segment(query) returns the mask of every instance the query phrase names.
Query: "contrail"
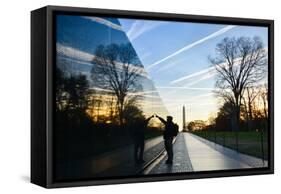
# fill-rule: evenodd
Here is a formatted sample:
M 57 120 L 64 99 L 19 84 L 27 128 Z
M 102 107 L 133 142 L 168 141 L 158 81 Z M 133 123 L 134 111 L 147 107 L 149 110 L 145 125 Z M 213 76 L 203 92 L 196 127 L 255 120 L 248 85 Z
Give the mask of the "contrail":
M 184 47 L 175 52 L 168 56 L 148 66 L 147 69 L 149 69 L 169 59 L 181 53 L 194 47 L 195 46 L 200 44 L 208 40 L 216 37 L 230 30 L 236 26 L 233 25 L 229 25 L 225 27 L 205 37 Z
M 188 79 L 199 76 L 205 76 L 209 74 L 213 74 L 212 73 L 215 69 L 215 67 L 211 67 L 204 69 L 200 71 L 190 74 L 186 76 L 184 76 L 175 80 L 171 81 L 170 84 L 174 84 Z
M 216 90 L 215 88 L 211 88 L 197 87 L 192 87 L 178 86 L 180 87 L 174 86 L 159 86 L 155 88 L 160 89 L 172 89 L 187 90 L 196 90 L 205 91 L 209 91 Z
M 153 21 L 141 20 L 136 20 L 132 25 L 130 29 L 126 33 L 130 41 L 132 41 L 136 39 L 141 36 L 141 35 L 158 27 L 159 26 L 164 24 L 164 22 L 162 22 L 156 21 L 158 22 Z
M 105 25 L 113 29 L 120 30 L 118 31 L 123 31 L 122 27 L 119 25 L 114 23 L 102 18 L 98 17 L 84 16 L 85 19 L 88 19 L 95 22 Z

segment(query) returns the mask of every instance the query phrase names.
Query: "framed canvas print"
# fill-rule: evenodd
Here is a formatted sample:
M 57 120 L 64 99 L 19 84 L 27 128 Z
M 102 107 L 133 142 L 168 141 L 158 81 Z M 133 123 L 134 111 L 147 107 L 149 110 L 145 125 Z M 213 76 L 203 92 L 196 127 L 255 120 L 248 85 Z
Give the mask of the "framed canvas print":
M 31 166 L 31 182 L 48 188 L 89 185 L 157 181 L 246 175 L 269 174 L 273 173 L 273 54 L 273 20 L 250 19 L 143 12 L 48 6 L 31 12 Z

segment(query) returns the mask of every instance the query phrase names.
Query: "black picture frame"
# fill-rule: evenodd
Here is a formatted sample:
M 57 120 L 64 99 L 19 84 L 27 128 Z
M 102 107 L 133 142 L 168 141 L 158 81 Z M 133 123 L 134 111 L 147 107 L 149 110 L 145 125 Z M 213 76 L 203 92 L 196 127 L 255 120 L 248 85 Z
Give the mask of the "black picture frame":
M 274 20 L 239 18 L 192 15 L 178 14 L 115 10 L 71 7 L 51 6 L 47 6 L 31 12 L 31 182 L 38 185 L 49 188 L 79 186 L 111 184 L 176 180 L 206 178 L 265 174 L 274 174 Z M 268 168 L 262 168 L 244 169 L 234 170 L 208 171 L 174 174 L 148 175 L 143 176 L 139 175 L 132 177 L 103 178 L 87 180 L 64 182 L 55 182 L 53 178 L 53 155 L 54 143 L 53 139 L 54 119 L 54 96 L 55 78 L 54 80 L 55 48 L 56 44 L 55 39 L 55 23 L 54 16 L 58 13 L 65 13 L 73 15 L 77 15 L 81 14 L 86 15 L 105 16 L 126 18 L 180 21 L 203 23 L 230 24 L 235 25 L 260 26 L 268 27 L 268 48 L 269 72 L 268 80 L 269 90 L 269 148 Z

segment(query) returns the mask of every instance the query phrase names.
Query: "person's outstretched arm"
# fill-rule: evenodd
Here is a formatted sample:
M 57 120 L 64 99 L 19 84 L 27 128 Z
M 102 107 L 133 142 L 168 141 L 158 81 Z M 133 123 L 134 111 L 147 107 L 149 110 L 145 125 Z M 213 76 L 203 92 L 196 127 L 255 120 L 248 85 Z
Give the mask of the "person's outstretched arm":
M 151 116 L 145 120 L 145 125 L 147 125 L 150 119 L 154 117 L 154 115 Z
M 166 121 L 161 117 L 157 115 L 156 116 L 162 123 L 166 125 Z
M 147 123 L 148 123 L 150 119 L 154 117 L 153 115 L 151 116 L 144 121 Z

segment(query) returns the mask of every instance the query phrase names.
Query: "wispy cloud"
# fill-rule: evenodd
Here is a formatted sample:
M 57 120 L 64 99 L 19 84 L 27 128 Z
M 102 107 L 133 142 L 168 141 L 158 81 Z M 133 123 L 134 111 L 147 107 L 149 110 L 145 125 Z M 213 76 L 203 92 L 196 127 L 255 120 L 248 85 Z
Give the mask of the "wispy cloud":
M 186 104 L 193 105 L 203 103 L 203 102 L 206 103 L 206 102 L 215 103 L 214 97 L 214 93 L 210 92 L 205 93 L 194 96 L 185 96 L 185 98 L 169 99 L 163 99 L 163 101 L 167 107 L 172 106 L 178 106 L 180 104 Z M 203 101 L 201 100 L 204 99 Z
M 189 87 L 204 80 L 208 79 L 216 75 L 217 73 L 216 68 L 213 66 L 212 66 L 191 74 L 189 74 L 187 75 L 174 80 L 169 83 L 171 85 L 177 84 L 183 82 L 185 82 L 186 84 L 183 86 L 188 87 Z M 234 59 L 234 67 L 236 67 L 240 65 L 241 63 L 239 62 L 243 59 L 240 57 Z M 227 64 L 228 63 L 224 62 L 220 64 L 218 65 L 220 66 L 227 66 Z M 267 48 L 263 48 L 264 51 L 267 52 Z M 190 81 L 191 82 L 187 83 L 186 82 Z M 249 56 L 246 57 L 250 57 L 250 54 Z
M 164 24 L 164 22 L 155 21 L 137 20 L 131 25 L 130 29 L 129 29 L 126 33 L 130 41 L 133 41 L 139 37 L 143 34 L 154 29 L 159 26 Z
M 56 44 L 57 53 L 67 57 L 69 57 L 73 59 L 80 60 L 85 62 L 86 61 L 92 61 L 94 57 L 95 56 L 91 54 L 69 46 L 65 46 L 59 43 Z
M 135 48 L 139 58 L 142 62 L 143 64 L 144 60 L 145 60 L 151 56 L 152 56 L 152 53 L 145 48 L 144 47 L 138 48 L 137 46 L 137 49 Z
M 209 67 L 207 68 L 194 73 L 184 76 L 170 82 L 170 84 L 174 84 L 184 81 L 188 81 L 186 80 L 192 79 L 196 77 L 201 77 L 197 80 L 204 80 L 207 76 L 207 78 L 211 78 L 210 77 L 215 75 L 215 68 L 213 67 Z
M 152 53 L 148 52 L 144 52 L 146 53 L 141 53 L 143 54 L 139 55 L 140 60 L 142 61 L 146 59 L 152 55 Z
M 183 87 L 179 86 L 180 87 L 174 86 L 157 86 L 156 88 L 161 90 L 162 89 L 166 90 L 167 89 L 183 90 L 192 90 L 207 91 L 211 91 L 215 90 L 215 88 L 199 87 L 191 87 L 181 86 Z
M 216 72 L 211 72 L 207 74 L 206 74 L 198 79 L 197 79 L 186 84 L 183 86 L 188 86 L 186 87 L 191 86 L 192 86 L 200 82 L 208 79 L 214 77 L 212 76 L 216 75 Z
M 154 90 L 152 90 L 150 91 L 133 92 L 129 92 L 128 95 L 135 96 L 139 96 L 151 98 L 160 98 L 158 94 L 158 91 Z M 114 91 L 109 89 L 107 89 L 96 87 L 92 87 L 90 88 L 97 91 L 101 91 L 110 93 L 114 93 Z M 148 95 L 150 94 L 156 94 L 154 95 Z
M 178 64 L 182 63 L 185 59 L 183 58 L 179 58 L 181 59 L 168 63 L 167 65 L 163 65 L 156 69 L 154 70 L 157 72 L 165 71 L 166 70 L 173 67 Z
M 122 27 L 119 25 L 114 23 L 102 18 L 98 17 L 85 16 L 82 18 L 88 19 L 95 22 L 105 25 L 111 28 L 116 30 L 123 31 Z
M 164 58 L 159 60 L 152 64 L 147 67 L 147 69 L 149 69 L 156 66 L 161 63 L 177 55 L 194 47 L 210 39 L 214 38 L 223 34 L 235 27 L 236 26 L 230 25 L 227 26 L 203 38 L 197 41 L 187 45 L 184 47 L 171 54 Z
M 65 46 L 59 43 L 56 44 L 57 54 L 62 56 L 68 58 L 67 60 L 70 60 L 75 63 L 81 64 L 92 65 L 92 61 L 96 56 L 86 52 L 82 51 L 78 49 L 67 46 Z M 148 77 L 148 75 L 144 68 L 131 64 L 129 64 L 129 69 L 132 71 L 136 72 L 140 75 L 144 77 Z M 116 67 L 121 69 L 122 68 L 122 64 L 120 62 L 116 62 Z

